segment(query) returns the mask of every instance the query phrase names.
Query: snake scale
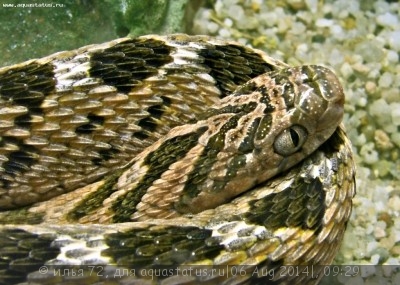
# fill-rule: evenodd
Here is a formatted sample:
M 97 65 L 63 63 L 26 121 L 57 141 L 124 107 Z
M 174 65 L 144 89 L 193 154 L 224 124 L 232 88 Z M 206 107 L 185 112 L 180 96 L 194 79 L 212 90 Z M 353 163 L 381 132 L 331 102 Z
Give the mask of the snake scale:
M 352 199 L 355 194 L 355 169 L 350 144 L 340 123 L 343 115 L 344 93 L 336 76 L 327 68 L 320 66 L 290 66 L 267 56 L 264 52 L 235 43 L 207 37 L 178 34 L 167 36 L 154 35 L 121 39 L 64 52 L 0 69 L 0 284 L 316 284 L 322 276 L 320 267 L 311 275 L 308 265 L 330 265 L 339 247 L 351 212 Z M 181 269 L 188 265 L 222 270 L 225 265 L 244 265 L 239 268 L 227 266 L 225 274 L 176 274 L 149 275 L 157 269 Z M 300 274 L 287 274 L 287 264 L 303 270 Z M 67 269 L 61 266 L 81 266 Z

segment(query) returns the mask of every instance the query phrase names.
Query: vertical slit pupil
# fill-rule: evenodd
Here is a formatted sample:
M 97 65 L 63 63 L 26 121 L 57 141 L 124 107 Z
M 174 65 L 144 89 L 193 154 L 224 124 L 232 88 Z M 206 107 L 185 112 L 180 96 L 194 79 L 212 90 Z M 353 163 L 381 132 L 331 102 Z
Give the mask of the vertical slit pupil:
M 290 128 L 290 132 L 291 138 L 292 141 L 294 146 L 297 147 L 299 143 L 300 140 L 299 135 L 293 128 Z

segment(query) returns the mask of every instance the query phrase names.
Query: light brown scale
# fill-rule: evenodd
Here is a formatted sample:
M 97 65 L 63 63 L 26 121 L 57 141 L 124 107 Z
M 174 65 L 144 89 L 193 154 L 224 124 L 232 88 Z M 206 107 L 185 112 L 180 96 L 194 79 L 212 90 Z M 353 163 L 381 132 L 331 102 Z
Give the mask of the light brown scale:
M 87 74 L 73 69 L 76 63 L 85 64 L 91 57 L 84 54 L 87 50 L 98 51 L 124 41 L 119 40 L 109 44 L 90 47 L 37 61 L 42 63 L 58 59 L 58 73 L 63 72 L 64 79 L 74 79 L 76 84 L 73 88 L 59 85 L 56 93 L 49 96 L 40 106 L 45 113 L 43 117 L 39 116 L 33 118 L 32 136 L 28 137 L 25 130 L 14 129 L 13 119 L 26 112 L 25 107 L 6 107 L 0 111 L 0 130 L 7 129 L 10 135 L 23 137 L 26 143 L 40 148 L 43 153 L 38 163 L 32 166 L 33 171 L 25 176 L 18 177 L 17 182 L 43 186 L 40 191 L 53 191 L 59 195 L 63 190 L 54 188 L 51 182 L 47 183 L 41 174 L 46 173 L 60 177 L 73 187 L 86 179 L 78 174 L 84 169 L 95 176 L 107 174 L 107 169 L 94 169 L 90 159 L 98 157 L 98 150 L 107 149 L 109 142 L 118 134 L 128 137 L 142 128 L 136 123 L 148 114 L 147 109 L 163 102 L 153 94 L 158 91 L 171 100 L 171 106 L 164 111 L 166 115 L 158 120 L 158 131 L 166 132 L 170 129 L 166 124 L 176 124 L 182 119 L 194 119 L 193 110 L 201 111 L 217 101 L 221 91 L 214 86 L 213 78 L 206 74 L 193 75 L 185 73 L 154 76 L 128 94 L 122 94 L 113 87 L 85 78 Z M 322 229 L 319 233 L 294 227 L 283 227 L 274 231 L 265 227 L 267 239 L 254 235 L 251 240 L 235 236 L 245 223 L 241 222 L 231 227 L 227 227 L 224 233 L 226 240 L 236 237 L 226 248 L 235 248 L 235 252 L 222 251 L 212 262 L 220 264 L 229 263 L 257 264 L 268 259 L 286 264 L 330 263 L 342 238 L 346 222 L 350 215 L 351 199 L 355 195 L 354 170 L 349 142 L 345 139 L 339 151 L 340 160 L 338 171 L 330 169 L 318 174 L 325 182 L 323 191 L 327 191 Z M 305 162 L 293 168 L 288 173 L 239 196 L 233 201 L 199 213 L 176 219 L 153 222 L 162 225 L 166 224 L 193 225 L 214 229 L 218 223 L 228 223 L 252 211 L 251 202 L 284 190 L 303 176 L 313 178 L 314 173 Z M 150 186 L 148 194 L 143 201 L 160 207 L 143 206 L 148 213 L 137 211 L 132 218 L 144 219 L 146 215 L 160 217 L 175 217 L 176 213 L 167 211 L 180 194 L 196 159 L 207 143 L 207 136 L 217 133 L 223 122 L 205 134 L 193 151 L 180 161 L 173 163 L 163 175 Z M 73 211 L 86 196 L 97 191 L 104 181 L 96 183 L 34 206 L 29 211 L 35 213 L 46 213 L 45 223 L 70 223 L 65 214 Z M 112 200 L 127 189 L 104 201 L 104 207 L 79 219 L 80 223 L 112 222 L 113 214 L 108 207 Z M 104 122 L 95 132 L 95 137 L 78 136 L 74 129 L 88 122 L 85 114 L 89 112 L 104 117 Z M 127 153 L 120 154 L 128 161 L 130 156 L 162 135 L 157 134 L 146 142 L 134 137 L 131 144 L 121 146 Z M 146 166 L 141 167 L 138 162 L 120 181 L 123 186 L 125 182 L 134 185 L 146 172 Z M 29 198 L 36 199 L 30 188 L 22 184 L 15 195 L 23 200 Z M 6 160 L 9 152 L 18 150 L 18 145 L 9 143 L 0 148 L 0 159 Z M 174 36 L 184 41 L 207 41 L 198 45 L 208 46 L 208 38 L 200 37 Z M 338 84 L 330 90 L 327 86 L 320 87 L 332 95 L 342 91 Z M 137 157 L 138 161 L 159 147 L 157 143 Z M 214 169 L 218 171 L 213 179 L 226 174 L 222 163 Z M 245 136 L 245 130 L 234 130 L 229 135 L 237 138 Z M 276 65 L 278 69 L 286 66 L 263 55 L 265 61 Z M 236 64 L 244 64 L 242 57 L 238 57 L 232 69 L 246 70 Z M 171 132 L 172 137 L 191 131 L 183 129 Z M 204 67 L 192 62 L 190 68 L 206 71 Z M 242 118 L 239 124 L 249 126 L 251 119 Z M 119 159 L 109 161 L 109 166 L 118 166 Z M 1 202 L 5 205 L 13 203 L 8 196 Z M 322 154 L 314 160 L 330 161 Z M 232 156 L 219 154 L 219 158 L 229 160 Z M 237 149 L 238 143 L 231 142 L 231 150 Z M 69 141 L 70 149 L 66 149 L 62 141 Z M 197 59 L 184 55 L 181 59 L 193 60 Z M 175 37 L 161 38 L 167 43 Z M 343 136 L 340 126 L 335 132 Z M 333 117 L 327 116 L 324 121 L 329 121 Z M 67 151 L 71 158 L 63 156 Z M 237 188 L 236 182 L 232 182 L 233 188 Z M 239 181 L 249 185 L 253 182 Z M 314 115 L 318 108 L 311 111 Z M 79 163 L 70 158 L 78 159 Z

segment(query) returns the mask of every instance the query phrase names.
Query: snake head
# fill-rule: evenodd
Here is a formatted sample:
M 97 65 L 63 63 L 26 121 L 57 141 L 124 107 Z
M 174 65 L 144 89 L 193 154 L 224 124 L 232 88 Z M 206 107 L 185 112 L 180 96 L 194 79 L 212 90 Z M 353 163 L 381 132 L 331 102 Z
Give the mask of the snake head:
M 121 176 L 118 182 L 121 193 L 137 193 L 138 187 L 147 190 L 136 207 L 137 211 L 131 216 L 135 220 L 141 220 L 150 217 L 159 218 L 174 217 L 187 213 L 196 213 L 216 207 L 247 191 L 256 185 L 269 179 L 297 164 L 314 151 L 332 135 L 342 119 L 344 96 L 339 81 L 329 69 L 319 66 L 303 66 L 291 68 L 285 68 L 263 74 L 250 80 L 203 114 L 202 119 L 196 123 L 184 125 L 174 128 L 163 138 L 143 152 L 135 164 Z M 144 178 L 139 183 L 135 177 L 142 177 L 140 169 L 144 169 Z
M 291 68 L 284 71 L 287 83 L 280 83 L 282 90 L 281 94 L 284 100 L 286 108 L 276 116 L 275 130 L 280 133 L 275 136 L 273 145 L 275 153 L 284 157 L 295 156 L 291 159 L 300 160 L 314 151 L 332 135 L 342 120 L 344 109 L 344 102 L 345 96 L 339 80 L 332 71 L 327 68 L 320 66 L 311 65 Z M 286 168 L 282 164 L 280 168 Z M 286 163 L 285 158 L 282 162 Z
M 266 73 L 251 80 L 223 99 L 220 104 L 211 109 L 200 123 L 208 126 L 207 130 L 199 139 L 199 156 L 186 184 L 190 186 L 175 206 L 182 212 L 197 212 L 220 205 L 259 184 L 290 168 L 312 153 L 330 137 L 341 122 L 343 116 L 344 94 L 338 79 L 333 72 L 323 66 L 299 66 Z

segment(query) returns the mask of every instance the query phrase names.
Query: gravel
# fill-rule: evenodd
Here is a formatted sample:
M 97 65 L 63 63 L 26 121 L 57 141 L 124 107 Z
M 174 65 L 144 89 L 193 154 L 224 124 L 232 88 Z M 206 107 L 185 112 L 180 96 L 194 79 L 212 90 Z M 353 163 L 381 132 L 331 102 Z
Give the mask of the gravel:
M 309 64 L 321 64 L 332 68 L 341 79 L 346 93 L 346 99 L 344 123 L 349 137 L 353 144 L 355 158 L 357 165 L 357 194 L 353 201 L 354 207 L 342 247 L 334 263 L 341 265 L 393 265 L 391 266 L 362 267 L 362 274 L 351 278 L 339 277 L 327 284 L 400 284 L 400 95 L 400 66 L 399 62 L 400 48 L 400 4 L 396 1 L 359 1 L 339 0 L 335 1 L 299 0 L 282 1 L 242 0 L 217 0 L 213 7 L 202 7 L 197 14 L 192 33 L 207 34 L 236 41 L 265 51 L 271 56 L 292 65 Z

